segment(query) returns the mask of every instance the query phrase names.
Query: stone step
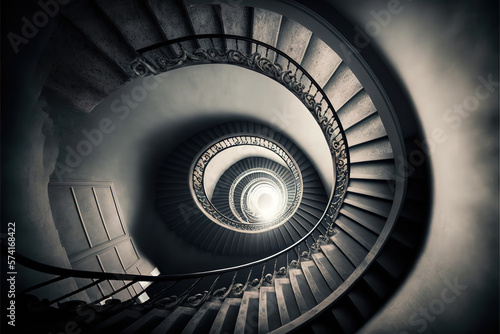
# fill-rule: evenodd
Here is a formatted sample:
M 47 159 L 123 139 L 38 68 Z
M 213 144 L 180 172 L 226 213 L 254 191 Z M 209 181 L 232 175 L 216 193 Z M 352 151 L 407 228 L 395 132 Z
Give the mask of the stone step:
M 124 73 L 131 76 L 130 62 L 138 56 L 134 48 L 122 34 L 118 33 L 114 25 L 92 1 L 73 1 L 61 9 L 64 16 L 75 26 L 94 44 L 120 67 Z
M 196 35 L 209 34 L 223 34 L 223 29 L 221 19 L 220 8 L 212 5 L 186 5 L 189 20 L 193 30 Z M 198 41 L 199 46 L 205 49 L 214 48 L 225 50 L 225 43 L 219 39 L 214 39 L 213 42 L 207 39 Z
M 303 59 L 301 65 L 312 77 L 317 82 L 320 87 L 324 88 L 341 63 L 342 61 L 338 54 L 334 51 L 318 37 L 312 34 L 307 50 Z
M 356 207 L 352 205 L 344 204 L 341 209 L 340 213 L 346 216 L 355 221 L 359 224 L 369 229 L 375 233 L 380 234 L 385 224 L 385 219 L 379 216 Z
M 163 33 L 168 40 L 176 39 L 181 37 L 193 35 L 193 31 L 190 25 L 188 16 L 182 0 L 171 0 L 167 1 L 155 0 L 147 0 L 146 2 L 161 28 L 162 28 Z
M 392 203 L 390 201 L 369 196 L 352 193 L 348 193 L 345 198 L 345 203 L 362 209 L 376 214 L 382 217 L 387 218 L 392 207 Z
M 364 119 L 377 112 L 376 108 L 368 94 L 365 90 L 361 90 L 360 92 L 355 95 L 337 110 L 337 114 L 341 122 L 345 131 L 350 128 Z
M 224 34 L 241 36 L 251 38 L 252 36 L 252 19 L 253 9 L 236 4 L 231 4 L 221 3 L 220 8 Z M 228 40 L 226 43 L 228 49 L 233 49 L 238 50 L 248 55 L 251 53 L 251 44 L 240 40 L 237 44 L 235 40 Z
M 170 315 L 166 318 L 156 327 L 154 329 L 150 334 L 163 334 L 168 332 L 175 333 L 180 333 L 188 323 L 192 317 L 196 314 L 197 310 L 194 308 L 181 306 L 177 306 Z
M 329 98 L 335 110 L 339 110 L 350 100 L 363 88 L 359 81 L 350 69 L 346 63 L 341 63 L 336 67 L 336 71 L 331 77 L 324 89 L 325 92 Z
M 318 304 L 331 294 L 332 291 L 329 286 L 327 282 L 323 276 L 320 270 L 316 265 L 315 261 L 311 260 L 306 261 L 302 261 L 301 264 L 302 271 L 314 298 Z
M 335 223 L 339 227 L 348 234 L 360 244 L 368 250 L 372 248 L 376 241 L 378 237 L 378 235 L 372 232 L 361 225 L 358 224 L 354 221 L 344 216 L 340 215 Z
M 373 114 L 357 123 L 353 126 L 347 129 L 345 132 L 349 147 L 358 145 L 387 136 L 384 125 L 378 114 Z
M 349 149 L 351 163 L 361 162 L 369 160 L 376 160 L 371 158 L 379 156 L 388 159 L 390 155 L 393 159 L 394 157 L 392 149 L 389 139 L 385 137 L 378 140 L 371 141 L 367 143 L 350 148 Z
M 341 285 L 344 280 L 342 278 L 337 272 L 333 266 L 326 257 L 323 253 L 317 253 L 312 254 L 312 258 L 332 292 Z
M 350 180 L 348 189 L 348 192 L 353 193 L 361 194 L 382 199 L 392 200 L 394 196 L 394 187 L 389 183 L 384 181 L 370 180 L 360 180 L 356 179 L 354 180 Z
M 161 322 L 172 313 L 170 312 L 172 311 L 159 309 L 154 308 L 141 317 L 136 321 L 126 328 L 121 334 L 136 334 L 148 332 L 155 328 Z
M 258 332 L 259 334 L 263 333 L 267 333 L 281 326 L 281 323 L 279 313 L 278 303 L 274 287 L 261 287 L 259 293 L 259 309 Z
M 165 36 L 155 17 L 148 6 L 146 6 L 144 1 L 136 0 L 129 1 L 109 0 L 96 0 L 97 4 L 113 23 L 121 33 L 136 50 L 165 41 Z
M 330 312 L 336 320 L 340 328 L 342 333 L 355 333 L 360 326 L 363 322 L 363 320 L 361 316 L 350 300 L 349 298 L 342 298 L 335 305 Z
M 258 329 L 259 309 L 259 292 L 255 290 L 256 291 L 246 291 L 244 292 L 235 327 L 234 332 L 236 334 L 257 333 Z
M 336 233 L 330 238 L 334 243 L 350 261 L 355 267 L 359 266 L 368 253 L 368 251 L 362 247 L 359 243 L 342 230 L 337 228 L 335 230 Z
M 233 333 L 235 329 L 236 321 L 239 313 L 239 309 L 241 304 L 242 298 L 227 298 L 222 304 L 218 313 L 213 323 L 209 333 L 212 334 L 229 333 Z
M 289 278 L 275 278 L 275 289 L 281 323 L 283 326 L 296 318 L 301 314 L 296 300 L 294 294 Z
M 306 279 L 303 271 L 299 269 L 291 269 L 289 271 L 290 281 L 293 291 L 300 313 L 303 314 L 309 310 L 316 305 L 315 299 Z
M 382 161 L 368 161 L 361 164 L 351 164 L 351 177 L 358 179 L 368 179 L 372 175 L 377 175 L 376 179 L 389 180 L 396 180 L 396 173 L 394 164 L 394 160 L 384 160 Z
M 355 268 L 349 260 L 336 245 L 329 244 L 325 245 L 321 245 L 320 247 L 326 257 L 334 267 L 336 271 L 339 275 L 344 281 L 351 275 Z
M 253 22 L 252 27 L 252 38 L 274 47 L 276 47 L 278 42 L 280 28 L 282 19 L 281 15 L 274 12 L 259 8 L 254 8 Z M 275 52 L 271 51 L 268 53 L 261 48 L 258 51 L 254 48 L 251 52 L 260 52 L 262 56 L 267 58 L 273 63 L 275 59 Z
M 215 301 L 205 302 L 191 319 L 187 325 L 182 332 L 182 334 L 189 334 L 194 333 L 207 332 L 211 327 L 221 307 L 222 303 L 220 300 Z
M 277 44 L 277 48 L 300 64 L 304 56 L 311 38 L 312 32 L 297 22 L 287 17 L 283 17 L 282 20 Z M 281 56 L 277 62 L 286 68 L 288 64 Z

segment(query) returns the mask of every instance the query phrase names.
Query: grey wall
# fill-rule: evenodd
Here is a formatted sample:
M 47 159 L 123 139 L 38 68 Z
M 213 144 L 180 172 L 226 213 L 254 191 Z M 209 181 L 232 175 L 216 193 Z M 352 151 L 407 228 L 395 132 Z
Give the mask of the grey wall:
M 45 28 L 40 30 L 36 39 L 31 40 L 20 52 L 14 53 L 7 41 L 2 40 L 2 83 L 2 121 L 1 180 L 2 186 L 1 207 L 2 233 L 7 233 L 8 222 L 15 222 L 15 257 L 23 255 L 40 262 L 60 267 L 70 267 L 69 260 L 60 242 L 58 233 L 54 224 L 48 196 L 47 185 L 58 154 L 57 139 L 52 121 L 47 113 L 46 102 L 39 99 L 44 72 L 35 70 L 42 49 L 51 33 L 52 24 L 48 24 Z M 16 292 L 54 277 L 27 269 L 16 262 Z M 51 299 L 78 288 L 73 279 L 66 279 L 51 286 L 34 291 L 33 293 L 42 297 Z M 10 8 L 8 17 L 2 16 L 2 29 L 7 31 L 20 21 L 16 21 L 30 6 L 22 7 Z M 77 295 L 76 298 L 85 299 L 85 295 Z M 6 274 L 6 270 L 2 270 L 2 280 Z M 2 284 L 2 290 L 6 289 L 7 284 Z M 3 298 L 2 302 L 8 302 L 8 298 Z
M 404 85 L 421 120 L 429 148 L 431 166 L 434 177 L 434 206 L 429 234 L 421 257 L 407 281 L 383 311 L 366 326 L 362 333 L 399 333 L 410 332 L 459 333 L 484 331 L 498 321 L 498 99 L 498 4 L 461 1 L 401 1 L 397 14 L 392 14 L 371 38 L 371 46 L 379 50 L 392 66 Z M 333 5 L 364 32 L 367 24 L 372 25 L 377 22 L 373 13 L 387 12 L 390 1 L 368 1 L 344 2 L 331 0 Z M 453 295 L 444 290 L 456 281 L 463 288 L 452 302 Z M 478 88 L 490 77 L 495 84 L 488 88 Z M 430 308 L 429 315 L 425 314 L 425 308 Z

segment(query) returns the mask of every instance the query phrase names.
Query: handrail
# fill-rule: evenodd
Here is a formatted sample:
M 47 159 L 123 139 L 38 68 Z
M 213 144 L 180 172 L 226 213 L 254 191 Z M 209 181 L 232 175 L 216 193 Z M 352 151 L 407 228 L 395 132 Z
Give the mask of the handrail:
M 279 226 L 286 222 L 294 213 L 302 198 L 302 178 L 300 169 L 295 161 L 288 151 L 276 141 L 258 134 L 246 133 L 238 133 L 237 135 L 231 134 L 223 136 L 207 144 L 195 157 L 189 171 L 189 188 L 197 206 L 210 219 L 214 222 L 226 228 L 240 232 L 251 233 L 259 233 Z M 297 181 L 298 195 L 294 201 L 294 205 L 281 217 L 279 217 L 270 222 L 253 224 L 240 222 L 225 216 L 212 204 L 205 192 L 203 180 L 206 170 L 206 168 L 216 155 L 230 148 L 240 146 L 258 146 L 269 150 L 279 156 L 285 163 Z
M 284 86 L 297 96 L 315 118 L 324 134 L 335 162 L 336 176 L 334 191 L 331 192 L 327 209 L 332 226 L 345 196 L 349 175 L 350 158 L 345 133 L 334 108 L 323 90 L 307 71 L 296 61 L 278 49 L 265 43 L 244 36 L 217 34 L 205 34 L 183 37 L 159 43 L 136 51 L 142 55 L 131 62 L 131 67 L 136 76 L 143 76 L 168 71 L 168 67 L 175 68 L 197 64 L 216 63 L 225 63 L 244 67 L 265 75 L 273 79 Z M 234 40 L 236 44 L 236 49 L 219 50 L 215 48 L 207 49 L 198 48 L 192 52 L 187 52 L 180 43 L 187 41 L 209 40 L 214 46 L 214 39 Z M 147 60 L 144 54 L 150 51 L 177 44 L 181 51 L 176 58 L 165 56 L 156 59 L 156 65 Z M 238 49 L 238 41 L 256 44 L 255 51 L 252 55 L 247 55 Z M 258 51 L 258 45 L 266 48 L 266 56 L 270 50 L 276 53 L 276 62 L 262 57 Z M 283 71 L 283 66 L 277 62 L 278 56 L 288 61 L 287 69 Z M 309 89 L 305 92 L 302 80 L 304 76 L 310 81 Z M 295 74 L 291 74 L 292 70 L 288 70 L 291 63 L 295 66 Z M 322 114 L 322 107 L 323 100 L 328 105 Z M 313 85 L 317 92 L 313 95 L 309 93 Z M 299 69 L 301 75 L 299 81 L 295 80 Z M 321 99 L 319 103 L 315 100 L 319 92 Z M 337 142 L 338 136 L 342 137 Z
M 275 63 L 255 52 L 250 56 L 244 55 L 240 50 L 225 50 L 236 52 L 250 60 L 257 62 L 263 59 L 264 63 L 263 68 L 254 68 L 248 67 L 277 81 L 296 95 L 311 113 L 319 125 L 326 139 L 335 163 L 335 185 L 331 190 L 327 207 L 315 225 L 304 235 L 291 245 L 273 254 L 258 260 L 230 267 L 191 273 L 161 275 L 155 276 L 120 273 L 109 273 L 77 270 L 57 267 L 35 261 L 17 253 L 16 260 L 21 264 L 29 268 L 42 272 L 67 278 L 72 277 L 112 280 L 162 282 L 202 277 L 238 271 L 242 269 L 255 267 L 286 253 L 288 257 L 289 250 L 295 250 L 300 261 L 300 249 L 296 249 L 317 231 L 323 222 L 330 222 L 327 232 L 331 229 L 337 216 L 346 193 L 349 176 L 350 160 L 345 132 L 335 111 L 325 92 L 304 68 L 300 64 L 278 49 L 265 43 L 242 36 L 214 34 L 188 36 L 156 44 L 136 51 L 142 55 L 131 62 L 131 66 L 136 76 L 143 76 L 149 73 L 157 74 L 168 69 L 157 69 L 143 57 L 145 53 L 159 48 L 187 41 L 218 38 L 228 40 L 242 41 L 254 44 L 266 48 L 266 53 L 270 51 L 277 53 Z M 277 62 L 278 56 L 288 61 L 288 67 L 293 63 L 296 75 L 300 69 L 301 76 L 298 82 L 295 75 L 291 74 L 292 70 L 285 69 Z M 307 78 L 310 83 L 308 91 L 302 81 L 303 76 Z M 171 67 L 189 66 L 179 61 Z M 181 45 L 181 53 L 179 57 L 186 57 L 186 51 Z M 317 91 L 313 96 L 310 92 L 313 85 Z M 6 252 L 6 247 L 0 242 L 2 253 Z M 320 94 L 321 99 L 318 103 L 315 97 Z M 242 63 L 234 63 L 229 63 L 242 66 Z M 327 104 L 322 111 L 323 102 Z M 287 269 L 289 264 L 287 259 Z

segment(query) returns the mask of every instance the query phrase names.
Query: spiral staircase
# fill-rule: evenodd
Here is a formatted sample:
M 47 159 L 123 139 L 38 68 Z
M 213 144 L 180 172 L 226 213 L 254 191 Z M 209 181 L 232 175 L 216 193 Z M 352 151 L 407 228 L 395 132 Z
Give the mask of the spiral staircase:
M 179 1 L 96 1 L 72 1 L 62 9 L 58 23 L 40 61 L 40 76 L 45 78 L 42 96 L 50 105 L 62 103 L 77 112 L 88 113 L 112 92 L 136 78 L 155 75 L 191 65 L 222 64 L 238 66 L 258 73 L 284 86 L 305 106 L 323 134 L 334 168 L 331 172 L 332 188 L 325 186 L 315 165 L 305 150 L 279 130 L 248 119 L 217 124 L 195 133 L 166 155 L 157 175 L 156 206 L 170 232 L 205 251 L 232 256 L 253 255 L 259 260 L 231 267 L 200 272 L 153 276 L 88 272 L 50 267 L 25 259 L 27 265 L 60 277 L 86 277 L 95 280 L 52 304 L 25 293 L 24 311 L 36 321 L 24 324 L 25 329 L 41 333 L 63 331 L 69 320 L 88 333 L 282 333 L 295 331 L 321 333 L 353 333 L 366 323 L 384 304 L 404 278 L 417 254 L 426 227 L 428 204 L 428 176 L 424 165 L 409 176 L 400 173 L 405 153 L 412 149 L 414 134 L 389 135 L 387 129 L 400 128 L 395 120 L 380 115 L 373 101 L 347 63 L 316 34 L 292 19 L 265 9 L 224 4 L 194 5 Z M 87 304 L 74 297 L 104 280 L 123 280 L 128 284 L 150 281 L 154 283 L 129 301 L 114 299 L 115 291 Z M 243 146 L 257 147 L 276 157 L 272 159 L 261 154 L 246 156 L 226 166 L 212 182 L 212 193 L 207 192 L 210 162 L 230 149 L 236 151 Z M 264 214 L 267 203 L 257 201 L 262 192 L 278 194 L 279 204 L 270 217 Z M 151 299 L 140 303 L 138 296 L 147 292 Z M 53 281 L 28 289 L 29 294 Z

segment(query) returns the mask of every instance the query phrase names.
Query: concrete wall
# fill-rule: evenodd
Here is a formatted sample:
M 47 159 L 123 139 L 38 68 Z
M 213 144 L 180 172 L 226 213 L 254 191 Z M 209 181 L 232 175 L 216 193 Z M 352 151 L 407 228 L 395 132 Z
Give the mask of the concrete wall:
M 39 100 L 44 72 L 35 70 L 41 51 L 51 33 L 54 21 L 39 31 L 36 39 L 29 41 L 17 54 L 7 41 L 2 40 L 2 83 L 2 167 L 1 171 L 2 192 L 1 205 L 2 233 L 7 233 L 8 222 L 15 222 L 15 258 L 19 254 L 40 262 L 60 267 L 70 268 L 69 261 L 61 244 L 52 217 L 47 188 L 49 177 L 53 170 L 58 153 L 58 142 L 53 123 L 47 113 L 46 102 Z M 30 270 L 16 263 L 16 292 L 54 277 Z M 77 287 L 73 279 L 66 279 L 47 288 L 42 288 L 32 293 L 51 299 L 69 291 L 74 291 Z M 4 20 L 5 30 L 18 29 L 17 25 L 22 21 L 14 21 L 21 17 L 23 12 L 31 9 L 27 7 L 11 8 L 9 12 L 10 16 Z M 2 289 L 6 289 L 8 284 L 2 284 Z M 80 299 L 85 299 L 86 295 L 79 295 Z M 6 274 L 6 270 L 2 270 L 2 277 Z M 8 302 L 8 298 L 3 298 L 2 302 Z
M 429 235 L 420 259 L 408 279 L 388 305 L 365 328 L 361 333 L 459 333 L 484 332 L 498 324 L 498 101 L 498 5 L 463 1 L 448 2 L 444 1 L 365 1 L 349 2 L 329 1 L 357 27 L 369 36 L 371 45 L 385 56 L 403 83 L 420 118 L 426 138 L 434 180 L 434 202 Z M 390 7 L 392 3 L 400 3 L 397 7 Z

